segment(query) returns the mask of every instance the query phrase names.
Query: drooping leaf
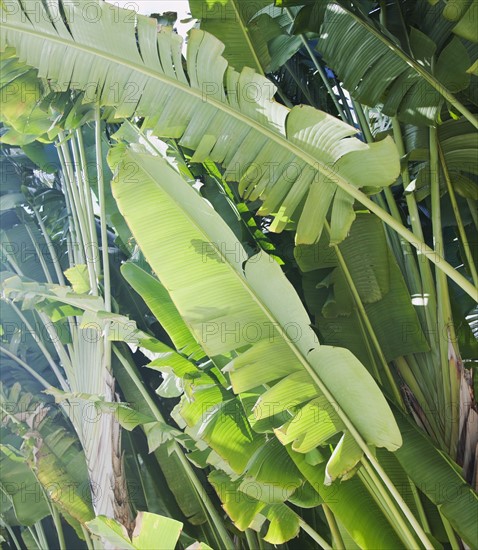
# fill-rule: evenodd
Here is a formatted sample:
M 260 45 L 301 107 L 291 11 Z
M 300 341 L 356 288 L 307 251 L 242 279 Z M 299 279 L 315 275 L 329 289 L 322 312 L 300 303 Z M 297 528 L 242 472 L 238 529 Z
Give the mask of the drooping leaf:
M 263 254 L 250 259 L 242 266 L 247 257 L 234 236 L 221 220 L 190 187 L 185 185 L 177 173 L 162 160 L 121 147 L 111 160 L 118 164 L 113 190 L 120 207 L 147 259 L 166 285 L 175 304 L 208 355 L 212 356 L 238 350 L 245 345 L 253 346 L 263 340 L 272 340 L 276 345 L 283 346 L 283 354 L 290 354 L 290 373 L 298 369 L 317 373 L 325 383 L 335 386 L 334 392 L 342 392 L 334 381 L 335 375 L 331 366 L 337 360 L 337 368 L 346 369 L 351 375 L 350 389 L 356 397 L 355 405 L 363 401 L 361 428 L 369 441 L 394 448 L 398 441 L 390 418 L 379 428 L 376 420 L 366 419 L 362 416 L 369 405 L 371 388 L 361 391 L 358 380 L 368 386 L 372 382 L 365 370 L 361 372 L 358 364 L 349 370 L 348 364 L 352 365 L 352 357 L 346 356 L 346 350 L 333 350 L 317 347 L 304 310 L 290 285 L 284 278 L 278 265 Z M 135 192 L 131 194 L 137 187 L 137 181 L 130 185 L 122 170 L 128 161 L 137 167 L 137 177 L 142 189 L 141 197 Z M 292 320 L 296 325 L 296 336 L 282 337 L 279 330 Z M 193 283 L 182 266 L 186 262 L 196 266 L 196 276 Z M 287 309 L 275 299 L 277 291 L 289 302 Z M 336 401 L 350 413 L 352 408 L 336 395 Z M 164 248 L 161 243 L 170 243 L 173 237 L 177 248 Z M 203 262 L 203 244 L 208 246 L 208 255 Z M 271 372 L 269 381 L 285 375 Z M 236 250 L 234 255 L 227 255 L 220 250 Z M 304 361 L 314 366 L 309 370 L 304 368 Z M 298 362 L 294 349 L 298 351 L 302 359 Z M 219 291 L 223 284 L 228 294 Z M 168 250 L 168 262 L 163 260 Z
M 264 508 L 265 503 L 239 490 L 239 482 L 234 482 L 224 473 L 215 469 L 208 477 L 223 504 L 225 510 L 239 529 L 244 530 L 248 528 L 257 514 Z
M 272 504 L 262 511 L 270 522 L 268 529 L 264 538 L 264 540 L 272 544 L 280 544 L 297 536 L 300 529 L 299 517 L 289 508 L 283 504 Z
M 244 492 L 241 488 L 240 482 L 231 480 L 226 474 L 216 470 L 209 475 L 209 479 L 214 487 L 226 511 L 240 530 L 250 528 L 258 530 L 267 519 L 270 523 L 263 539 L 273 544 L 282 544 L 297 536 L 300 528 L 298 515 L 283 503 L 267 504 L 260 499 L 264 494 L 261 488 L 252 483 L 248 491 Z

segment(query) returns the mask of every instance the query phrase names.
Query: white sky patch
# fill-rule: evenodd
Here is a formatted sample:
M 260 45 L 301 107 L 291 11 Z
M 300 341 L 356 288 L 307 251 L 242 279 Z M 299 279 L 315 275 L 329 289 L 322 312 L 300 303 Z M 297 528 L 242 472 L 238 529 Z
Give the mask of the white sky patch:
M 144 15 L 149 15 L 152 13 L 161 13 L 170 11 L 177 12 L 178 18 L 175 27 L 181 36 L 186 37 L 188 31 L 192 26 L 192 22 L 183 25 L 180 21 L 184 19 L 190 18 L 189 5 L 188 0 L 178 0 L 174 1 L 168 0 L 106 0 L 112 4 L 124 8 L 133 10 Z

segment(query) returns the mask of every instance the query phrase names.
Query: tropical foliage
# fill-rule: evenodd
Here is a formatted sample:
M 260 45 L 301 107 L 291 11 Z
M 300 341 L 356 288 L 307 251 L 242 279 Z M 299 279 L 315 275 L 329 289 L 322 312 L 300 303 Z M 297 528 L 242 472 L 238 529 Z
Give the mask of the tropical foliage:
M 175 14 L 143 16 L 100 0 L 3 0 L 1 51 L 1 270 L 2 308 L 0 353 L 2 358 L 0 468 L 2 545 L 6 548 L 204 548 L 453 548 L 476 548 L 478 419 L 473 380 L 478 360 L 477 317 L 477 45 L 475 1 L 373 2 L 190 0 L 191 15 L 198 20 L 185 41 L 174 31 Z

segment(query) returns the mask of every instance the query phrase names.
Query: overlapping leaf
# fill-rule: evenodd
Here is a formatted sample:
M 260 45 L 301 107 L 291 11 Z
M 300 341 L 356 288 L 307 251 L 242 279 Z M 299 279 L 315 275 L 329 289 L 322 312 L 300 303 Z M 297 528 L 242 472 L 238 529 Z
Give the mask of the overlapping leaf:
M 383 112 L 388 115 L 399 115 L 404 121 L 416 124 L 432 124 L 438 120 L 443 101 L 439 89 L 449 89 L 454 93 L 466 89 L 471 81 L 467 71 L 472 62 L 466 47 L 460 39 L 455 37 L 437 53 L 437 46 L 431 38 L 416 28 L 412 28 L 408 39 L 413 56 L 419 66 L 424 68 L 438 84 L 434 87 L 422 77 L 401 52 L 401 47 L 395 38 L 383 29 L 378 30 L 372 22 L 345 9 L 335 2 L 330 2 L 327 7 L 323 23 L 320 28 L 321 36 L 317 47 L 324 58 L 342 80 L 345 87 L 356 100 L 371 106 L 383 102 Z
M 297 106 L 290 110 L 274 101 L 275 87 L 266 79 L 246 67 L 239 73 L 229 67 L 221 56 L 224 46 L 213 36 L 198 30 L 191 31 L 188 46 L 186 77 L 181 56 L 182 39 L 166 28 L 158 34 L 155 21 L 102 2 L 94 3 L 98 16 L 93 20 L 81 16 L 83 2 L 57 0 L 47 3 L 35 2 L 39 17 L 34 20 L 28 19 L 21 1 L 14 0 L 9 10 L 3 9 L 4 29 L 1 47 L 14 46 L 19 57 L 38 69 L 39 76 L 50 79 L 58 91 L 72 87 L 85 91 L 85 101 L 95 101 L 116 107 L 116 117 L 146 116 L 145 126 L 159 136 L 178 138 L 183 146 L 196 150 L 193 162 L 209 158 L 223 165 L 227 180 L 238 181 L 241 193 L 251 200 L 259 198 L 264 202 L 259 214 L 276 216 L 273 230 L 280 231 L 293 220 L 298 220 L 297 242 L 315 242 L 320 235 L 324 218 L 333 201 L 332 222 L 334 240 L 338 242 L 344 238 L 353 219 L 353 201 L 343 189 L 350 187 L 383 187 L 392 183 L 399 173 L 398 158 L 392 140 L 367 145 L 354 138 L 355 129 L 315 109 Z
M 164 160 L 121 145 L 111 152 L 110 161 L 116 170 L 113 190 L 119 206 L 146 258 L 165 286 L 182 317 L 208 356 L 238 354 L 227 367 L 233 388 L 237 393 L 265 384 L 271 387 L 256 402 L 257 414 L 265 409 L 259 403 L 290 411 L 292 417 L 300 402 L 325 395 L 325 401 L 334 408 L 345 426 L 351 422 L 369 444 L 395 449 L 400 445 L 400 438 L 382 395 L 364 367 L 345 349 L 319 346 L 309 325 L 309 321 L 300 301 L 275 261 L 263 254 L 248 259 L 243 248 L 222 220 L 200 197 Z M 237 417 L 237 412 L 223 410 L 221 405 L 223 425 L 229 414 Z M 216 409 L 202 428 L 206 432 L 210 423 L 219 413 Z M 304 424 L 296 437 L 308 437 L 308 427 Z M 135 166 L 135 178 L 128 178 L 127 166 Z M 290 395 L 304 397 L 292 405 Z M 233 468 L 240 472 L 245 466 L 235 462 Z M 197 420 L 205 412 L 199 407 Z M 326 439 L 317 441 L 316 445 L 326 443 Z M 282 298 L 280 303 L 276 298 L 278 292 Z M 246 369 L 250 374 L 244 375 L 241 369 Z M 297 416 L 298 427 L 303 421 Z M 344 429 L 341 424 L 336 431 Z M 189 276 L 194 268 L 194 277 Z M 221 416 L 217 420 L 219 429 Z
M 352 226 L 349 236 L 339 247 L 360 298 L 387 360 L 410 353 L 425 352 L 429 349 L 413 305 L 412 299 L 397 265 L 387 246 L 384 230 L 379 220 L 368 214 L 359 214 Z M 324 235 L 316 245 L 295 247 L 296 259 L 303 273 L 303 285 L 306 302 L 326 342 L 331 345 L 345 345 L 364 362 L 369 360 L 363 341 L 355 301 L 341 267 L 335 250 L 329 247 L 327 239 Z

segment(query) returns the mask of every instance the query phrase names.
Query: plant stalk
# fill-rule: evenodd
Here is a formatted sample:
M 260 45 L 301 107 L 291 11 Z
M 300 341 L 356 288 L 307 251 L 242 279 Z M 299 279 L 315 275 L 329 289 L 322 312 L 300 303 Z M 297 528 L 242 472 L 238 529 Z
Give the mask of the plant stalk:
M 309 525 L 301 518 L 299 518 L 299 524 L 302 530 L 308 534 L 316 543 L 318 543 L 323 550 L 332 550 L 332 546 L 331 546 Z M 336 546 L 334 547 L 338 550 L 345 550 L 344 547 Z M 327 507 L 323 504 L 324 509 Z M 331 514 L 334 521 L 333 514 Z M 337 534 L 340 536 L 340 533 Z
M 50 253 L 51 259 L 55 269 L 55 273 L 57 277 L 59 284 L 65 286 L 65 281 L 59 260 L 53 245 L 47 231 L 43 221 L 39 213 L 36 208 L 32 205 L 32 209 L 36 217 L 38 223 L 40 227 L 41 232 L 46 242 L 49 253 Z
M 51 388 L 51 384 L 48 382 L 40 375 L 26 363 L 8 350 L 2 346 L 0 346 L 0 353 L 3 353 L 14 361 L 25 370 L 33 377 L 46 389 Z
M 460 237 L 469 269 L 474 284 L 478 289 L 478 275 L 474 260 L 471 253 L 461 214 L 458 205 L 454 189 L 450 177 L 448 169 L 442 149 L 439 143 L 437 143 L 440 161 L 444 175 L 450 199 L 457 224 Z
M 441 270 L 436 270 L 437 306 L 437 321 L 438 340 L 442 369 L 443 382 L 442 386 L 445 396 L 446 411 L 451 412 L 451 419 L 445 414 L 445 434 L 452 459 L 456 457 L 459 432 L 460 372 L 460 365 L 452 359 L 459 356 L 454 344 L 456 340 L 454 332 L 448 285 L 446 278 Z M 439 176 L 440 170 L 438 138 L 436 126 L 429 129 L 430 139 L 430 170 L 432 222 L 434 245 L 439 254 L 444 255 L 444 248 L 440 200 L 440 185 Z
M 322 507 L 328 525 L 331 532 L 332 539 L 333 543 L 333 548 L 337 550 L 346 550 L 340 531 L 339 531 L 337 523 L 333 514 L 327 505 L 323 503 Z
M 391 372 L 390 367 L 384 355 L 379 342 L 354 282 L 341 251 L 339 246 L 335 245 L 333 247 L 337 255 L 338 260 L 353 296 L 358 310 L 374 347 L 391 388 L 397 404 L 404 410 L 404 405 L 403 400 L 396 382 Z M 330 228 L 328 223 L 326 220 L 324 226 L 328 235 L 330 236 Z

